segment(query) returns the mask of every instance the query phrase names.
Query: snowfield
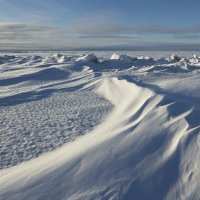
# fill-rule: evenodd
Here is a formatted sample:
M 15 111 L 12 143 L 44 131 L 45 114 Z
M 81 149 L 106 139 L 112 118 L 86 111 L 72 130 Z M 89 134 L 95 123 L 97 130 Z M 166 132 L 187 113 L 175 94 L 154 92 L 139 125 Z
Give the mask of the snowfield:
M 163 200 L 183 200 L 187 199 L 198 200 L 200 196 L 200 92 L 200 58 L 197 51 L 194 56 L 189 55 L 177 54 L 158 56 L 158 52 L 154 55 L 140 55 L 117 53 L 108 56 L 109 52 L 84 54 L 72 53 L 57 54 L 39 53 L 0 55 L 0 157 L 0 200 L 40 200 L 49 199 L 56 200 L 65 199 L 80 200 L 84 199 L 89 200 L 99 199 L 112 200 L 144 200 Z

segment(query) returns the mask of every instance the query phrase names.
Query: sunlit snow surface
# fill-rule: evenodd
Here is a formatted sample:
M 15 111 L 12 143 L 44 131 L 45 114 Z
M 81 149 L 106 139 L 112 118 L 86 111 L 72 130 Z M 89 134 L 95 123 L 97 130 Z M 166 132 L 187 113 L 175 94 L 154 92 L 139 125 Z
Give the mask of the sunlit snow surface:
M 133 199 L 198 199 L 200 195 L 200 161 L 199 157 L 200 147 L 200 63 L 199 52 L 136 52 L 117 52 L 113 55 L 109 52 L 95 52 L 95 54 L 80 54 L 80 52 L 48 53 L 43 53 L 4 54 L 0 55 L 0 157 L 0 199 Z

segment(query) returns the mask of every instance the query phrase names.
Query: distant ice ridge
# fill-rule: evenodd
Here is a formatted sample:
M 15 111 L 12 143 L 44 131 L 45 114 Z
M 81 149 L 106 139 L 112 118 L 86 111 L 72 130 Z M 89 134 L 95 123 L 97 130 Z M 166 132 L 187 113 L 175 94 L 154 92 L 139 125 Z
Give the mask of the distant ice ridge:
M 86 53 L 82 54 L 79 56 L 71 56 L 64 55 L 60 53 L 55 53 L 53 54 L 48 54 L 42 57 L 41 55 L 25 56 L 10 55 L 0 56 L 0 64 L 9 63 L 11 66 L 12 62 L 14 64 L 20 64 L 35 65 L 40 63 L 43 64 L 47 64 L 60 63 L 60 64 L 75 60 L 76 62 L 80 62 L 80 61 L 84 62 L 101 63 L 101 60 L 107 60 L 104 58 L 105 59 L 99 58 L 93 53 Z M 185 61 L 193 63 L 198 63 L 200 59 L 198 55 L 194 54 L 192 58 L 188 58 L 179 56 L 178 54 L 174 53 L 169 57 L 165 57 L 154 59 L 153 57 L 147 56 L 138 56 L 132 57 L 125 54 L 113 53 L 110 58 L 111 62 L 112 60 L 116 63 L 117 61 L 126 63 L 130 63 L 134 62 L 138 60 L 144 60 L 145 62 L 150 61 L 148 62 L 156 61 L 175 62 Z

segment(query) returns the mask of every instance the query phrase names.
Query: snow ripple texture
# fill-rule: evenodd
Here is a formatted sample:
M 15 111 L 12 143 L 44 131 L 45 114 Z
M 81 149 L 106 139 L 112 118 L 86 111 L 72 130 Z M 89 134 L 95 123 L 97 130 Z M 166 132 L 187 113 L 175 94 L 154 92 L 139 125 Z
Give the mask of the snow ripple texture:
M 60 146 L 65 143 L 73 140 L 80 135 L 83 135 L 88 132 L 102 120 L 111 107 L 109 102 L 95 94 L 89 91 L 82 91 L 84 92 L 66 93 L 56 93 L 49 98 L 18 105 L 4 107 L 0 107 L 1 116 L 0 120 L 0 124 L 2 128 L 0 131 L 2 141 L 1 148 L 1 160 L 0 167 L 3 168 L 12 166 L 29 159 L 38 156 L 44 152 L 50 151 Z
M 112 106 L 107 100 L 90 91 L 82 91 L 80 92 L 75 92 L 71 93 L 67 92 L 63 93 L 60 92 L 56 93 L 50 97 L 40 100 L 12 106 L 0 107 L 0 111 L 1 115 L 0 122 L 1 127 L 0 132 L 1 137 L 0 154 L 1 158 L 0 163 L 0 168 L 10 167 L 32 158 L 37 157 L 44 152 L 50 151 L 62 145 L 67 142 L 72 141 L 81 135 L 83 135 L 91 130 L 91 129 L 102 121 Z

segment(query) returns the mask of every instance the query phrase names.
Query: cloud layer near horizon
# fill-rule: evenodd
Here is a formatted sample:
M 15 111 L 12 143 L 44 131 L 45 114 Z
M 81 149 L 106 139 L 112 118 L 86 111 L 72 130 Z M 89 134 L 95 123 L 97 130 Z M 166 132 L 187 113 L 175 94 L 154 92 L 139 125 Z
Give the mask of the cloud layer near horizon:
M 180 41 L 185 46 L 187 43 L 191 46 L 194 40 L 195 43 L 200 42 L 200 25 L 179 28 L 158 26 L 138 26 L 126 25 L 109 21 L 81 20 L 73 23 L 69 25 L 64 27 L 47 26 L 31 23 L 33 24 L 21 23 L 0 23 L 0 42 L 1 48 L 4 47 L 4 48 L 13 46 L 13 48 L 22 47 L 26 48 L 31 45 L 35 48 L 67 48 L 102 47 L 102 41 L 105 47 L 108 46 L 123 46 L 127 45 L 140 46 L 152 45 L 153 43 L 161 46 L 167 43 L 167 41 L 161 41 L 163 42 L 155 41 L 157 42 L 146 39 L 146 36 L 151 35 L 158 37 L 162 37 L 163 34 L 165 37 L 172 38 L 172 43 L 176 43 L 177 40 L 181 45 Z

